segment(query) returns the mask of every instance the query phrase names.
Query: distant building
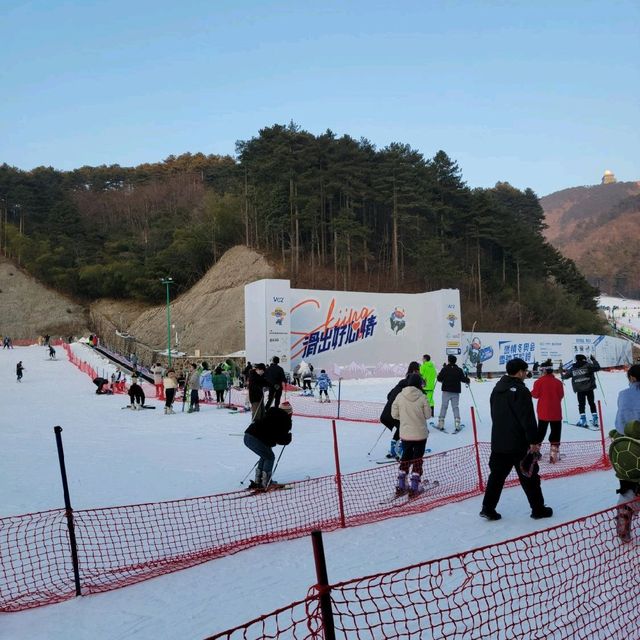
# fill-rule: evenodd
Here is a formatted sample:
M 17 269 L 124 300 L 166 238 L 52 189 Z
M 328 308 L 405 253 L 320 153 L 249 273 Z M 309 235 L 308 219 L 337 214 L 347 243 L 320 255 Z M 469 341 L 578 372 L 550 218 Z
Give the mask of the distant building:
M 617 182 L 615 176 L 612 171 L 606 169 L 602 178 L 602 184 L 610 184 L 615 183 Z

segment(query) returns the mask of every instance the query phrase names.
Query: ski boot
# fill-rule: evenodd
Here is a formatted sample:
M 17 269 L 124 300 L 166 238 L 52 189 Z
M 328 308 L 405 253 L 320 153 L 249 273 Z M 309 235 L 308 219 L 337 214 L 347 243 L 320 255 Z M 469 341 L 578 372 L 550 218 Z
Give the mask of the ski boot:
M 588 427 L 585 413 L 579 415 L 581 416 L 576 424 L 576 426 L 587 428 Z
M 417 473 L 412 473 L 410 480 L 409 493 L 409 497 L 412 498 L 418 496 L 421 492 L 420 482 L 421 478 Z
M 560 459 L 559 448 L 560 450 L 560 444 L 558 443 L 551 443 L 550 448 L 550 456 L 549 461 L 553 464 L 557 463 Z
M 250 481 L 248 489 L 252 490 L 261 489 L 263 488 L 262 477 L 263 479 L 263 473 L 261 469 L 256 469 L 255 474 L 254 480 Z
M 396 443 L 400 441 L 397 441 L 392 439 L 390 442 L 389 452 L 386 454 L 386 458 L 391 459 L 396 458 Z
M 445 431 L 444 424 L 444 418 L 439 418 L 437 424 L 434 424 L 434 428 L 443 432 Z
M 593 414 L 592 412 L 592 417 L 591 422 L 592 426 L 597 427 L 599 427 L 598 414 L 594 412 Z
M 396 496 L 401 496 L 407 493 L 408 487 L 407 489 L 407 484 L 406 480 L 407 476 L 407 473 L 403 471 L 399 471 L 397 479 L 397 484 L 395 492 Z
M 165 406 L 164 410 L 164 414 L 167 415 L 169 414 L 169 408 Z
M 399 462 L 401 460 L 403 453 L 403 445 L 402 440 L 397 440 L 396 443 L 395 450 L 396 454 L 396 458 Z
M 629 542 L 631 539 L 630 530 L 631 526 L 632 512 L 631 508 L 626 505 L 619 507 L 617 516 L 616 517 L 616 532 L 622 542 Z
M 454 433 L 458 433 L 462 430 L 463 426 L 462 427 L 460 418 L 456 418 L 455 420 L 455 424 Z

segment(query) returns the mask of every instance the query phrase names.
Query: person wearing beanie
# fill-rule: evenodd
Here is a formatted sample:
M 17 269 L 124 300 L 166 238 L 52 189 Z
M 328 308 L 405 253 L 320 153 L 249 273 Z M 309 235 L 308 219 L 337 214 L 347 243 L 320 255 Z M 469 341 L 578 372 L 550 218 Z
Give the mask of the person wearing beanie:
M 449 403 L 451 403 L 455 424 L 455 433 L 460 432 L 462 428 L 459 409 L 459 400 L 461 392 L 461 384 L 470 384 L 470 380 L 461 368 L 456 365 L 457 359 L 455 355 L 448 355 L 448 362 L 444 364 L 437 377 L 437 381 L 441 383 L 442 393 L 442 397 L 440 413 L 438 419 L 438 424 L 434 427 L 441 431 L 444 431 L 444 425 Z
M 255 479 L 249 484 L 249 489 L 264 490 L 277 487 L 278 483 L 272 480 L 272 475 L 275 458 L 273 447 L 277 445 L 287 446 L 292 440 L 291 430 L 292 426 L 292 408 L 289 402 L 284 401 L 280 406 L 267 409 L 263 416 L 253 421 L 245 431 L 244 442 L 246 447 L 259 456 L 255 471 Z
M 402 442 L 402 455 L 399 468 L 396 490 L 396 495 L 402 495 L 408 492 L 410 497 L 419 495 L 423 469 L 422 459 L 424 455 L 428 436 L 427 421 L 431 416 L 431 410 L 427 399 L 423 391 L 423 380 L 419 373 L 413 373 L 407 379 L 407 383 L 394 400 L 391 407 L 391 414 L 393 418 L 399 421 L 400 438 Z M 407 483 L 407 476 L 411 468 L 411 475 Z
M 562 417 L 562 409 L 561 405 L 564 394 L 564 384 L 553 375 L 553 363 L 549 360 L 540 365 L 544 374 L 535 381 L 531 394 L 533 398 L 537 399 L 538 433 L 539 442 L 544 442 L 548 426 L 550 426 L 549 442 L 550 446 L 550 463 L 556 463 L 559 459 L 559 452 L 561 439 Z
M 600 370 L 600 366 L 594 355 L 590 355 L 589 361 L 583 353 L 579 353 L 575 355 L 574 363 L 570 370 L 565 371 L 561 368 L 561 376 L 563 380 L 571 379 L 573 391 L 576 393 L 580 417 L 576 425 L 588 429 L 588 425 L 585 411 L 587 401 L 592 415 L 591 424 L 595 427 L 599 427 L 598 417 L 594 397 L 594 391 L 596 388 L 596 382 L 595 373 Z
M 528 364 L 520 358 L 515 358 L 507 362 L 506 373 L 496 384 L 491 394 L 490 401 L 492 425 L 491 448 L 489 463 L 490 474 L 487 483 L 480 516 L 491 521 L 498 520 L 502 517 L 496 510 L 505 481 L 514 467 L 531 509 L 531 517 L 535 519 L 551 517 L 554 511 L 545 505 L 540 483 L 537 461 L 539 457 L 540 443 L 531 394 L 524 383 L 524 379 L 528 377 Z

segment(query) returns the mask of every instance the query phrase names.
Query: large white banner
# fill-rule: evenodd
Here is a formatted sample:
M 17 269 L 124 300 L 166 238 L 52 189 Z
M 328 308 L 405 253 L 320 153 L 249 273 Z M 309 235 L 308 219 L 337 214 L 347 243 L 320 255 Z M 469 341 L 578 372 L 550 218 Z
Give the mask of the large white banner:
M 486 333 L 463 333 L 463 364 L 473 371 L 479 361 L 483 364 L 483 372 L 504 372 L 507 361 L 518 356 L 532 365 L 536 362 L 541 363 L 550 357 L 556 367 L 561 362 L 566 367 L 573 361 L 576 354 L 581 353 L 588 357 L 594 355 L 602 367 L 622 366 L 632 363 L 631 343 L 622 339 L 604 335 L 534 334 Z
M 286 370 L 303 360 L 313 365 L 315 370 L 325 369 L 330 375 L 351 378 L 403 376 L 410 360 L 421 361 L 423 353 L 430 354 L 438 366 L 450 354 L 462 354 L 459 291 L 447 290 L 417 294 L 397 294 L 289 289 L 286 280 L 262 280 L 245 287 L 245 313 L 247 358 L 253 361 L 267 360 L 278 354 Z M 284 335 L 290 335 L 290 350 L 285 358 Z M 262 323 L 258 317 L 261 313 L 266 320 Z

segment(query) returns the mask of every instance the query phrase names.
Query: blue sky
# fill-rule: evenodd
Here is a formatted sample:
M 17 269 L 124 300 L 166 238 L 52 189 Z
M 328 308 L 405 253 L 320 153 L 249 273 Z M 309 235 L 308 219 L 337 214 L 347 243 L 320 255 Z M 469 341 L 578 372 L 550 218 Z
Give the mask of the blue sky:
M 601 2 L 557 0 L 467 1 L 448 0 L 323 2 L 182 0 L 163 1 L 19 0 L 0 3 L 0 161 L 25 169 L 47 164 L 61 169 L 104 164 L 134 165 L 189 151 L 233 155 L 236 141 L 254 137 L 262 127 L 293 121 L 317 135 L 328 129 L 368 139 L 381 148 L 393 141 L 406 142 L 429 158 L 441 148 L 457 161 L 469 186 L 487 187 L 500 180 L 544 195 L 565 187 L 598 183 L 605 169 L 611 169 L 620 180 L 640 180 L 640 1 Z

